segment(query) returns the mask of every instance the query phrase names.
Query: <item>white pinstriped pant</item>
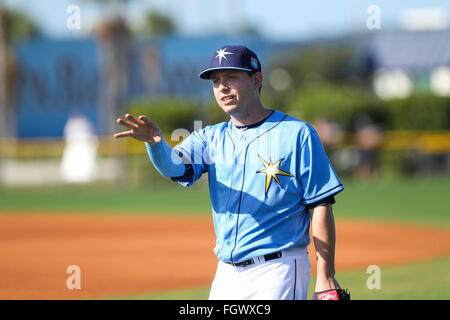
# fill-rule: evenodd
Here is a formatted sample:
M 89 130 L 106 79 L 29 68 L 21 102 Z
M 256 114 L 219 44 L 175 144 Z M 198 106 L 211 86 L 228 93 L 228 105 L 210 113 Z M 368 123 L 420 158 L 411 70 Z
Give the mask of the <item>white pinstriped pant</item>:
M 238 267 L 219 261 L 215 277 L 212 283 L 209 300 L 306 300 L 310 278 L 310 271 L 311 267 L 308 253 L 306 248 L 293 248 L 282 251 L 282 257 L 267 261 L 259 258 L 255 258 L 256 263 L 251 265 Z

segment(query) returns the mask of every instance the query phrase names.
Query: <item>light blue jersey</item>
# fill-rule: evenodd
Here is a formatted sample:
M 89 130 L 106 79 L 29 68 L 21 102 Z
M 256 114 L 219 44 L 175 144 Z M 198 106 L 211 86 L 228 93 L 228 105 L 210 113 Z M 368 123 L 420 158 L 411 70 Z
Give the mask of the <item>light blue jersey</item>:
M 190 186 L 204 174 L 208 173 L 209 186 L 215 232 L 217 238 L 214 252 L 221 261 L 235 263 L 259 256 L 268 254 L 292 247 L 305 247 L 310 243 L 309 230 L 310 219 L 306 205 L 313 203 L 340 192 L 343 188 L 324 150 L 318 134 L 311 125 L 275 110 L 261 125 L 240 130 L 231 121 L 210 126 L 193 133 L 174 149 L 190 161 L 193 167 L 192 175 L 177 182 L 185 186 Z

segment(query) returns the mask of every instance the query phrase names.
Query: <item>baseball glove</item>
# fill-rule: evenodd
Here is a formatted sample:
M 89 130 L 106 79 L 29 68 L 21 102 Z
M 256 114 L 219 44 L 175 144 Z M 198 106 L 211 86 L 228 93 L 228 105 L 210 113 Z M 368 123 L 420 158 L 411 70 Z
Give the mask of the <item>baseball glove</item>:
M 312 299 L 313 300 L 351 300 L 350 297 L 350 293 L 348 289 L 329 289 L 331 290 L 327 290 L 319 292 L 314 292 Z

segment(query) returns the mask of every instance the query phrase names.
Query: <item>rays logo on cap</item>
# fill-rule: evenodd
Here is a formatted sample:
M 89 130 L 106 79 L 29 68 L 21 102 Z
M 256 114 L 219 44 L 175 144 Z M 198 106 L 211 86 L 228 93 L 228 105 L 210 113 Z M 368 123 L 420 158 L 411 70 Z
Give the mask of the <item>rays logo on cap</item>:
M 226 61 L 227 60 L 226 55 L 233 54 L 235 53 L 230 52 L 226 52 L 227 48 L 223 48 L 225 49 L 220 49 L 215 52 L 217 52 L 217 56 L 215 56 L 219 58 L 219 64 L 221 64 L 222 60 L 223 57 Z
M 251 64 L 254 69 L 258 69 L 259 65 L 257 59 L 253 57 L 251 57 Z
M 199 74 L 200 78 L 205 79 L 211 79 L 212 73 L 216 70 L 221 70 L 225 69 L 232 70 L 239 70 L 251 72 L 261 72 L 261 64 L 256 54 L 252 51 L 246 47 L 241 45 L 225 45 L 215 50 L 210 59 L 209 67 L 205 69 Z

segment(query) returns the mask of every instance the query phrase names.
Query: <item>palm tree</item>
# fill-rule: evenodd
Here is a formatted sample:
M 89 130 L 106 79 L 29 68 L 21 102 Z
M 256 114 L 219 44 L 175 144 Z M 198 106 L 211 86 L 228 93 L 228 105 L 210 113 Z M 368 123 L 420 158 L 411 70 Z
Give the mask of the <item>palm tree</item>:
M 95 28 L 94 34 L 96 35 L 99 44 L 100 82 L 100 95 L 99 118 L 100 134 L 111 136 L 115 129 L 115 120 L 122 111 L 122 107 L 123 98 L 127 88 L 128 73 L 132 50 L 132 35 L 124 17 L 122 15 L 126 10 L 126 6 L 130 0 L 85 0 L 83 1 L 95 3 L 102 8 L 102 12 L 112 11 L 113 15 L 102 18 L 102 21 Z
M 16 81 L 19 74 L 19 68 L 11 46 L 18 42 L 36 36 L 40 33 L 39 29 L 35 23 L 30 20 L 27 16 L 17 11 L 7 9 L 0 4 L 0 138 L 11 138 L 16 137 L 15 112 Z

